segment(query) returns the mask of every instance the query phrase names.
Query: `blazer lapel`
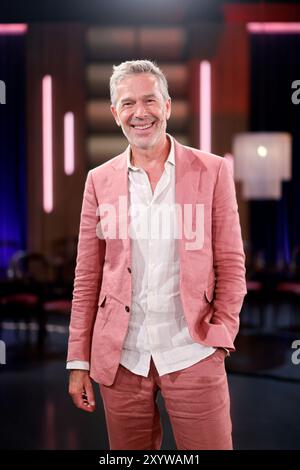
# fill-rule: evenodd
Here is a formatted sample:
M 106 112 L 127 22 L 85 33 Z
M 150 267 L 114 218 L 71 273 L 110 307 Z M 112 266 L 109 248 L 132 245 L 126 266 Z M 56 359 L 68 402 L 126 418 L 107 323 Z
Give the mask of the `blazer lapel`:
M 110 196 L 110 203 L 114 205 L 116 209 L 117 218 L 116 219 L 116 234 L 118 238 L 122 239 L 124 248 L 130 258 L 130 240 L 128 235 L 129 219 L 129 213 L 128 208 L 129 204 L 128 181 L 128 173 L 126 157 L 127 151 L 129 151 L 129 145 L 126 150 L 112 163 L 114 170 L 111 180 L 109 183 L 108 189 Z
M 201 171 L 201 165 L 197 164 L 198 160 L 192 151 L 179 143 L 174 138 L 175 162 L 175 203 L 181 206 L 182 215 L 184 212 L 184 205 L 190 205 L 192 213 L 192 230 L 195 230 L 195 211 Z M 123 241 L 124 248 L 130 258 L 131 253 L 130 240 L 128 234 L 128 229 L 130 221 L 128 207 L 129 202 L 128 183 L 128 173 L 126 157 L 129 147 L 112 163 L 114 171 L 107 187 L 107 196 L 106 200 L 115 206 L 117 217 L 117 237 L 120 237 Z M 185 243 L 190 241 L 186 236 L 184 228 L 181 236 L 179 240 L 180 252 L 185 252 Z
M 182 235 L 179 240 L 180 252 L 184 254 L 186 247 L 186 243 L 191 241 L 187 236 L 191 229 L 196 230 L 196 204 L 200 179 L 201 167 L 198 163 L 198 160 L 192 151 L 188 148 L 180 144 L 174 139 L 175 149 L 175 177 L 176 181 L 175 192 L 175 199 L 177 204 L 181 206 L 182 222 L 183 220 L 182 229 Z M 185 211 L 184 205 L 188 205 L 191 207 L 186 211 L 191 210 L 192 216 L 192 227 L 186 226 L 183 225 L 189 221 L 184 217 Z

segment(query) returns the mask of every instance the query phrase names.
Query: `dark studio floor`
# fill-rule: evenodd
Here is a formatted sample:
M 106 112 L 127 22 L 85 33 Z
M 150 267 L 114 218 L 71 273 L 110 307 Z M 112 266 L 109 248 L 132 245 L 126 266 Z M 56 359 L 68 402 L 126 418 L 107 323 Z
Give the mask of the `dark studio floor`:
M 36 332 L 34 323 L 28 326 L 33 330 L 28 332 L 28 327 L 7 321 L 3 325 L 1 337 L 7 343 L 7 356 L 5 365 L 0 365 L 0 414 L 1 418 L 0 439 L 0 449 L 109 449 L 101 400 L 98 396 L 96 413 L 90 415 L 75 409 L 67 393 L 67 381 L 68 375 L 65 369 L 65 355 L 67 340 L 67 319 L 49 321 L 44 356 L 40 357 L 35 346 Z M 227 367 L 231 397 L 234 434 L 234 444 L 236 449 L 300 449 L 300 415 L 298 406 L 300 393 L 300 365 L 292 364 L 291 357 L 293 340 L 300 338 L 300 331 L 285 328 L 284 319 L 288 312 L 283 311 L 282 319 L 274 325 L 272 309 L 266 312 L 264 326 L 257 328 L 254 321 L 251 327 L 242 327 L 236 345 L 238 351 L 227 360 Z M 175 449 L 172 433 L 162 400 L 159 395 L 159 402 L 164 430 L 163 449 Z M 248 308 L 244 307 L 243 316 L 247 324 Z M 250 316 L 255 319 L 255 312 Z

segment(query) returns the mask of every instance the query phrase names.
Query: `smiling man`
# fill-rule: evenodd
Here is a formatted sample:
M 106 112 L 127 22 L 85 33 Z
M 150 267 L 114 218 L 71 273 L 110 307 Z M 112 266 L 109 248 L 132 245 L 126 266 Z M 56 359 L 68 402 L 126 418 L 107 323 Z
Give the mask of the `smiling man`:
M 239 323 L 239 314 L 246 291 L 244 257 L 234 185 L 231 174 L 223 158 L 182 145 L 165 131 L 171 112 L 171 101 L 165 76 L 155 64 L 147 60 L 125 61 L 115 67 L 110 81 L 111 109 L 116 122 L 130 143 L 124 152 L 88 173 L 83 200 L 74 287 L 67 366 L 70 371 L 69 391 L 76 406 L 90 412 L 94 411 L 95 403 L 91 378 L 100 384 L 100 391 L 104 406 L 109 438 L 110 449 L 161 449 L 162 430 L 156 398 L 159 389 L 164 399 L 178 449 L 232 449 L 230 403 L 224 357 L 233 350 Z M 110 222 L 116 225 L 108 230 L 104 212 L 110 209 L 114 216 Z M 191 245 L 190 238 L 199 236 L 203 243 Z M 161 218 L 161 208 L 168 209 Z M 139 229 L 146 224 L 147 230 Z

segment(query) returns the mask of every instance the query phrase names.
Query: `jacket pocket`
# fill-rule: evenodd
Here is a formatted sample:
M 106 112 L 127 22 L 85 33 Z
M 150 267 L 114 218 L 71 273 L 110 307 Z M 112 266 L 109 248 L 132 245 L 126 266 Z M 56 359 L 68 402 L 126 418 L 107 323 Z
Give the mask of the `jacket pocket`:
M 214 292 L 215 284 L 213 283 L 208 286 L 207 286 L 205 290 L 205 295 L 206 299 L 210 304 L 213 300 L 214 296 Z
M 106 300 L 106 294 L 104 293 L 100 293 L 100 294 L 98 302 L 98 306 L 100 307 L 104 307 Z
M 102 330 L 105 326 L 108 320 L 111 310 L 109 301 L 107 304 L 107 296 L 106 294 L 102 294 L 100 293 L 98 304 L 97 319 L 96 318 L 97 328 L 98 330 Z

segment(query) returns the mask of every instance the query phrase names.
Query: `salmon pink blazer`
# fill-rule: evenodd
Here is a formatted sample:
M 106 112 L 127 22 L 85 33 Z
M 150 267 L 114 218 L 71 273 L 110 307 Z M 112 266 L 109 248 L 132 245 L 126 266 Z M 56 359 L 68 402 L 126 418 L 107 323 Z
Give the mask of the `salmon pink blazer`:
M 118 367 L 131 313 L 131 244 L 126 232 L 129 223 L 128 210 L 128 181 L 126 151 L 107 162 L 89 171 L 85 186 L 82 206 L 70 326 L 69 331 L 68 360 L 90 361 L 90 376 L 97 382 L 108 385 L 113 383 Z M 245 262 L 234 183 L 227 161 L 223 158 L 182 145 L 174 139 L 175 159 L 175 201 L 180 207 L 191 206 L 192 228 L 196 227 L 196 206 L 202 207 L 203 222 L 200 246 L 192 246 L 189 234 L 182 230 L 182 236 L 179 240 L 180 266 L 180 293 L 185 316 L 191 337 L 197 342 L 208 346 L 221 347 L 234 351 L 234 342 L 239 326 L 239 315 L 246 292 L 245 273 Z M 103 204 L 115 208 L 116 230 L 115 236 L 99 235 L 99 224 L 101 220 L 99 208 Z

